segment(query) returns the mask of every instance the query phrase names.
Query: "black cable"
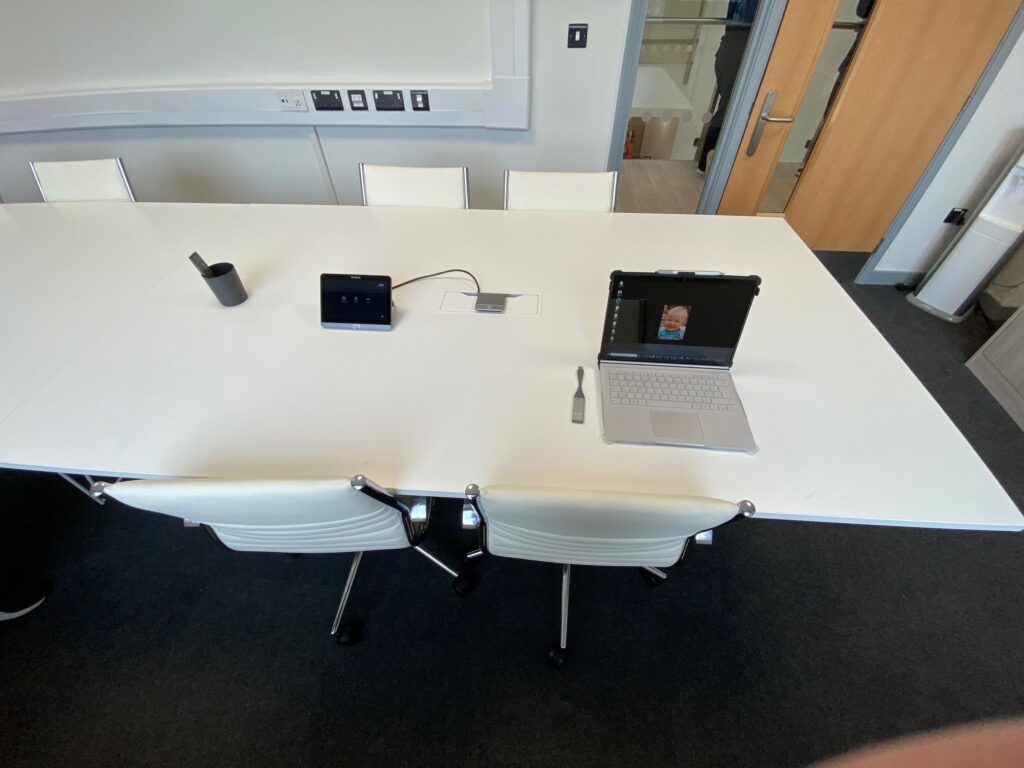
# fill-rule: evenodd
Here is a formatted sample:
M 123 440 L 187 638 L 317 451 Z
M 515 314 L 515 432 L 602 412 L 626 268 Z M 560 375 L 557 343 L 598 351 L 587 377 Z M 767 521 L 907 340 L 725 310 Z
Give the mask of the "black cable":
M 394 290 L 414 282 L 437 276 L 456 272 L 468 275 L 473 281 L 476 287 L 477 293 L 481 293 L 480 284 L 475 275 L 467 270 L 455 268 L 456 269 L 449 269 L 416 277 L 397 284 L 392 286 L 392 290 Z

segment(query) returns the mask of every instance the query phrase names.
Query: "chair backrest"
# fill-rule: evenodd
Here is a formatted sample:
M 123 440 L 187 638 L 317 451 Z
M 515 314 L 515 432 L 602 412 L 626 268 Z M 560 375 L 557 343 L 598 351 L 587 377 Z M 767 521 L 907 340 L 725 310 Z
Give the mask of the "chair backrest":
M 110 201 L 134 202 L 134 198 L 120 159 L 107 159 L 75 161 L 36 161 L 30 163 L 33 174 L 45 202 Z
M 348 479 L 235 480 L 231 479 L 173 479 L 124 481 L 103 486 L 103 492 L 127 505 L 184 519 L 208 526 L 227 547 L 235 550 L 298 553 L 325 552 L 348 552 L 405 548 L 411 545 L 400 511 L 355 489 Z
M 609 212 L 614 211 L 618 172 L 527 172 L 506 170 L 505 176 L 504 210 L 527 210 Z
M 695 534 L 715 527 L 752 511 L 753 507 L 706 497 L 645 494 L 524 486 L 492 486 L 479 489 L 479 509 L 484 519 L 486 548 L 492 555 L 565 564 L 619 566 L 670 566 L 679 560 L 686 540 Z
M 468 171 L 466 167 L 414 167 L 359 164 L 363 204 L 370 206 L 398 206 L 465 209 L 469 208 Z

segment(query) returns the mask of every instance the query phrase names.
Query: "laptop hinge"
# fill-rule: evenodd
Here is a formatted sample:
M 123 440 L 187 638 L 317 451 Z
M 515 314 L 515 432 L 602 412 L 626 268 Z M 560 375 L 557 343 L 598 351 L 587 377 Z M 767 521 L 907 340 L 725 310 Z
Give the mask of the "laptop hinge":
M 599 359 L 599 366 L 603 364 L 631 365 L 647 367 L 686 368 L 692 368 L 704 370 L 711 370 L 726 371 L 730 370 L 730 366 L 710 365 L 705 365 L 686 363 L 675 363 L 629 360 L 607 359 Z

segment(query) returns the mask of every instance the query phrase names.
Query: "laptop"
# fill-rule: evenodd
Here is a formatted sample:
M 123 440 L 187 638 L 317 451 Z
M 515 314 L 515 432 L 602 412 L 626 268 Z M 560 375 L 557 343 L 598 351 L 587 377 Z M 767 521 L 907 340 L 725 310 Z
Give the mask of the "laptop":
M 674 445 L 749 452 L 758 450 L 730 372 L 734 354 L 754 297 L 759 293 L 759 276 L 729 276 L 716 273 L 686 272 L 641 273 L 616 271 L 612 274 L 599 362 L 604 439 L 609 442 Z

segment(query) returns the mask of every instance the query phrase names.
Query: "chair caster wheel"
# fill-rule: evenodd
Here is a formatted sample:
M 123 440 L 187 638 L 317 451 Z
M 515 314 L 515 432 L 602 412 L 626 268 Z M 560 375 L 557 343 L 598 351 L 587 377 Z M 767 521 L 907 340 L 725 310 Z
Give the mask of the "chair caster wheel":
M 558 669 L 563 667 L 567 657 L 567 649 L 563 649 L 559 647 L 555 647 L 550 650 L 547 655 L 547 659 L 550 665 Z
M 658 576 L 644 569 L 640 569 L 640 574 L 642 578 L 649 587 L 654 588 L 662 585 L 667 579 Z
M 476 574 L 464 571 L 452 580 L 452 587 L 454 591 L 458 596 L 463 597 L 471 593 L 476 587 L 478 583 L 478 578 Z
M 354 619 L 340 624 L 335 636 L 335 640 L 338 645 L 343 646 L 351 646 L 357 643 L 361 639 L 362 629 L 360 623 Z

